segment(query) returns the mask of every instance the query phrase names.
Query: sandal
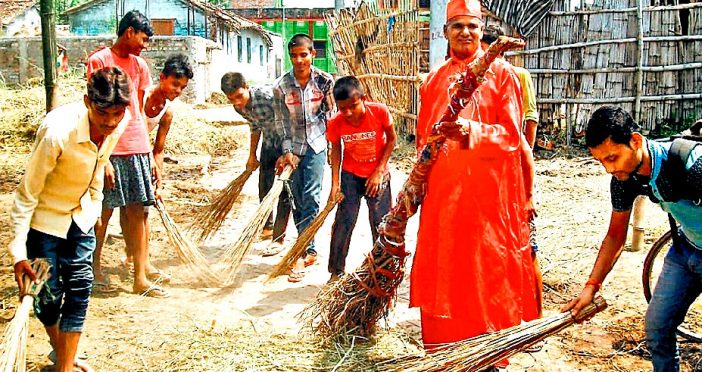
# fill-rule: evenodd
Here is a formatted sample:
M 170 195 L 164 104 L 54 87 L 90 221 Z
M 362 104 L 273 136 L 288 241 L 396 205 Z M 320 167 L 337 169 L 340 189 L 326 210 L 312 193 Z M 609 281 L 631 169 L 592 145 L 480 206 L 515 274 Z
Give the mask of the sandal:
M 304 262 L 304 266 L 307 267 L 311 266 L 315 264 L 317 260 L 317 256 L 315 255 L 307 254 L 303 261 Z
M 83 360 L 77 357 L 76 357 L 74 361 L 74 367 L 80 369 L 81 371 L 94 372 L 94 369 Z M 58 363 L 58 359 L 57 354 L 55 350 L 52 350 L 47 356 L 50 361 L 55 365 L 59 364 Z
M 114 292 L 118 290 L 118 286 L 113 286 L 109 278 L 110 277 L 104 276 L 103 280 L 94 279 L 93 282 L 93 289 L 101 293 L 110 293 Z
M 305 277 L 305 273 L 303 272 L 297 272 L 293 271 L 288 275 L 288 279 L 287 280 L 292 283 L 296 283 L 301 282 L 304 277 Z
M 146 274 L 147 279 L 151 281 L 163 283 L 170 283 L 172 278 L 171 275 L 170 275 L 159 270 L 157 270 L 157 271 L 149 273 Z
M 278 254 L 283 251 L 284 247 L 282 243 L 278 242 L 272 242 L 262 251 L 261 256 L 263 257 L 267 257 L 274 256 Z
M 134 294 L 138 294 L 142 296 L 148 297 L 159 298 L 165 298 L 170 297 L 170 295 L 165 289 L 161 287 L 156 285 L 152 285 L 152 286 L 143 290 L 137 290 L 133 291 Z
M 273 234 L 273 230 L 271 229 L 263 229 L 263 230 L 260 236 L 260 240 L 265 241 L 265 240 L 269 240 L 272 238 Z

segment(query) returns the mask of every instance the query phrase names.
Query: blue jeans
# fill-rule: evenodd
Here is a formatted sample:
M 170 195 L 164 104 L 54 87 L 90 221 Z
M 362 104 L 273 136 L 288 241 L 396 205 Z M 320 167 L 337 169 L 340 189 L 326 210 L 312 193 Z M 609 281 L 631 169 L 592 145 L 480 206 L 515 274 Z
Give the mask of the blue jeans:
M 326 161 L 326 150 L 316 154 L 309 145 L 306 153 L 300 158 L 300 162 L 292 176 L 292 182 L 291 187 L 293 195 L 294 201 L 293 217 L 298 233 L 301 233 L 312 221 L 316 217 L 320 210 L 320 203 L 321 191 Z M 307 254 L 316 255 L 314 239 L 307 248 Z
M 679 371 L 680 361 L 675 332 L 678 326 L 683 322 L 688 309 L 702 291 L 702 251 L 693 247 L 682 237 L 680 245 L 673 244 L 665 258 L 664 264 L 646 313 L 646 340 L 652 356 L 653 367 L 655 372 L 670 371 Z
M 92 228 L 87 234 L 83 233 L 76 224 L 72 223 L 65 239 L 46 234 L 33 229 L 29 231 L 27 240 L 28 258 L 45 258 L 51 266 L 49 271 L 50 275 L 35 303 L 35 312 L 40 321 L 46 326 L 53 326 L 60 322 L 59 329 L 63 332 L 81 332 L 86 316 L 93 281 L 92 256 L 96 246 L 95 234 Z
M 391 192 L 389 179 L 385 182 L 385 187 L 378 196 L 374 197 L 365 196 L 367 178 L 362 178 L 348 172 L 341 171 L 340 187 L 345 199 L 338 205 L 332 231 L 328 269 L 331 274 L 343 273 L 345 269 L 345 262 L 348 252 L 354 227 L 357 221 L 361 200 L 365 197 L 369 212 L 369 219 L 374 244 L 378 236 L 377 229 L 384 216 L 388 213 L 391 206 Z
M 275 144 L 271 145 L 269 141 L 264 141 L 261 148 L 259 175 L 259 200 L 262 201 L 272 188 L 276 174 L 276 162 L 281 153 L 281 146 Z M 286 229 L 291 210 L 290 203 L 288 199 L 288 192 L 284 189 L 279 198 L 274 220 L 272 212 L 266 221 L 265 228 L 269 229 L 273 229 L 273 242 L 284 239 Z

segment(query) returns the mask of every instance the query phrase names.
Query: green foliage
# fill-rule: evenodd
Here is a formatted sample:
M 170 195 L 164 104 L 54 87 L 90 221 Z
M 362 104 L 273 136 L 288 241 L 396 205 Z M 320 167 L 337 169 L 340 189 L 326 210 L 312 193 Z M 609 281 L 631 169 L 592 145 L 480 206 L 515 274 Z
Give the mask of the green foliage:
M 228 6 L 229 2 L 230 1 L 224 0 L 207 0 L 208 3 L 224 8 Z
M 649 135 L 652 138 L 663 138 L 678 134 L 683 131 L 689 129 L 696 120 L 702 118 L 702 113 L 697 112 L 691 113 L 687 113 L 684 117 L 680 117 L 676 111 L 672 111 L 670 117 L 661 119 Z

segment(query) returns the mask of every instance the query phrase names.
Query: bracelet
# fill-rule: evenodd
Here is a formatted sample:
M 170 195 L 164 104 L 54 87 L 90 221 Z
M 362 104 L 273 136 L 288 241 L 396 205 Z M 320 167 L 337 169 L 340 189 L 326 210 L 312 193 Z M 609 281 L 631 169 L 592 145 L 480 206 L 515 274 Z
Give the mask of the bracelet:
M 589 286 L 593 286 L 595 290 L 595 292 L 598 292 L 601 288 L 601 283 L 596 281 L 592 279 L 587 279 L 589 280 L 585 283 L 585 287 Z

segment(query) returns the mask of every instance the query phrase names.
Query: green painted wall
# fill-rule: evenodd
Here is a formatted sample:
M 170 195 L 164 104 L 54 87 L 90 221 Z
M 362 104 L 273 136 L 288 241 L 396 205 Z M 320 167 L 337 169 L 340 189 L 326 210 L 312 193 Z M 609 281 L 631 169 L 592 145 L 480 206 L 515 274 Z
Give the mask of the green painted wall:
M 270 21 L 261 21 L 262 27 L 270 31 L 282 35 L 284 42 L 286 48 L 289 38 L 298 33 L 310 34 L 310 29 L 312 31 L 310 35 L 316 44 L 323 44 L 325 52 L 323 56 L 318 56 L 313 62 L 314 66 L 324 71 L 334 74 L 337 72 L 333 59 L 333 52 L 331 42 L 328 37 L 328 27 L 325 21 L 302 21 L 292 19 L 284 22 L 280 20 Z M 284 67 L 285 71 L 289 71 L 292 67 L 289 58 L 284 58 Z

